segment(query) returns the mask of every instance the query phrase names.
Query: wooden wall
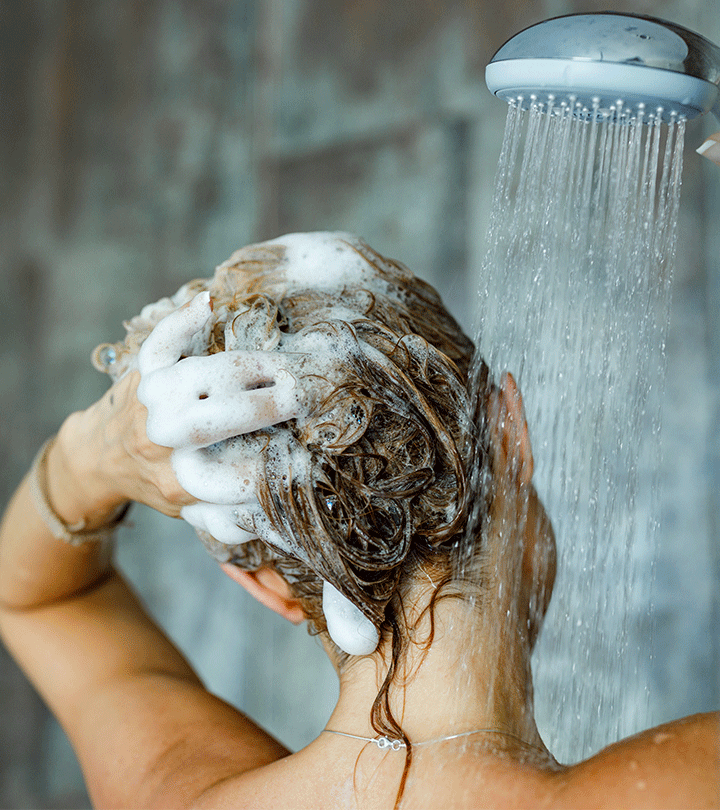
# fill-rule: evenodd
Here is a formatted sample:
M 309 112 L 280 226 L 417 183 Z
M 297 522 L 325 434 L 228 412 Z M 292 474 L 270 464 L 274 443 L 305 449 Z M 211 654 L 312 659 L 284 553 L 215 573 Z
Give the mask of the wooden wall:
M 555 14 L 598 9 L 590 0 L 517 0 L 505 3 L 460 0 L 5 0 L 0 5 L 0 381 L 0 502 L 4 502 L 40 444 L 70 410 L 84 407 L 102 392 L 106 381 L 88 365 L 95 344 L 122 336 L 121 321 L 194 276 L 205 276 L 239 245 L 295 230 L 342 229 L 356 232 L 436 285 L 459 318 L 469 326 L 505 109 L 484 88 L 483 69 L 494 49 L 521 27 Z M 718 527 L 720 479 L 720 175 L 688 151 L 680 255 L 668 357 L 664 530 L 657 568 L 655 654 L 650 690 L 658 720 L 718 706 Z M 223 578 L 184 525 L 137 508 L 134 528 L 123 533 L 119 559 L 140 593 L 215 690 L 249 711 L 291 746 L 300 746 L 321 729 L 335 693 L 334 678 L 315 642 L 275 621 Z M 0 808 L 82 807 L 88 800 L 67 742 L 5 652 L 0 648 Z M 705 0 L 616 0 L 601 7 L 653 13 L 689 26 L 720 42 L 720 21 Z M 704 121 L 689 127 L 689 145 L 699 145 L 712 124 Z M 303 662 L 289 676 L 286 661 Z

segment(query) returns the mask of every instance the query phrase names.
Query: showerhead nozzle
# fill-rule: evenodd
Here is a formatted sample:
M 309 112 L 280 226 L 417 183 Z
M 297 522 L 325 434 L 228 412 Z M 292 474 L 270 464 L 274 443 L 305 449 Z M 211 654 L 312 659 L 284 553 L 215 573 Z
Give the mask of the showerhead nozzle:
M 720 120 L 720 48 L 702 36 L 675 24 L 647 16 L 603 12 L 590 14 L 575 14 L 546 20 L 519 32 L 498 49 L 486 69 L 486 82 L 491 92 L 509 102 L 515 102 L 526 108 L 535 103 L 557 109 L 570 106 L 577 116 L 607 119 L 642 115 L 646 119 L 659 118 L 664 121 L 682 117 L 689 119 L 713 110 Z

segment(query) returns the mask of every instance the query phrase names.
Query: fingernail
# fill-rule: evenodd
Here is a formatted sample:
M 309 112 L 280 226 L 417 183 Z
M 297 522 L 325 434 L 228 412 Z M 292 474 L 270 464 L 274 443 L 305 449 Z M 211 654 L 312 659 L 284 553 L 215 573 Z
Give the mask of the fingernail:
M 710 138 L 703 143 L 696 151 L 699 154 L 715 162 L 720 162 L 720 142 Z

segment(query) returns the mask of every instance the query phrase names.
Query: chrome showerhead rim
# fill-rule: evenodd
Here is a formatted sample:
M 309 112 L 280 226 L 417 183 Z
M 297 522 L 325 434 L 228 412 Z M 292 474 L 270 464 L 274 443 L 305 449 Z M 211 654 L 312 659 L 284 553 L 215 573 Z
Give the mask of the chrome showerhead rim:
M 520 31 L 499 48 L 486 69 L 487 86 L 495 95 L 526 107 L 536 103 L 559 109 L 563 105 L 572 109 L 575 115 L 591 117 L 593 109 L 599 110 L 602 118 L 639 115 L 648 120 L 659 118 L 664 121 L 680 118 L 693 118 L 720 106 L 720 49 L 707 39 L 683 27 L 647 16 L 602 12 L 595 14 L 566 15 L 543 21 Z
M 659 69 L 629 65 L 573 60 L 547 59 L 518 59 L 492 62 L 486 67 L 486 83 L 491 92 L 508 102 L 527 108 L 534 104 L 541 104 L 558 110 L 568 106 L 576 117 L 608 119 L 639 116 L 648 121 L 658 118 L 664 122 L 681 118 L 692 119 L 709 111 L 717 101 L 720 92 L 717 86 L 692 76 Z

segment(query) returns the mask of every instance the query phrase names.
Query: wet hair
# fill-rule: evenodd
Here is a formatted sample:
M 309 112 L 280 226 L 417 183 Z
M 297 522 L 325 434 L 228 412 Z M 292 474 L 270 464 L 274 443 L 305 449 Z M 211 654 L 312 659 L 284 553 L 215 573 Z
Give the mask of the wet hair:
M 383 292 L 347 285 L 340 292 L 287 288 L 282 282 L 282 252 L 277 245 L 245 247 L 219 269 L 210 288 L 215 308 L 226 306 L 233 312 L 250 307 L 272 322 L 261 332 L 318 333 L 344 348 L 342 365 L 332 369 L 328 392 L 307 417 L 290 422 L 291 441 L 310 456 L 310 464 L 289 476 L 269 450 L 264 456 L 259 499 L 273 529 L 301 550 L 302 562 L 256 540 L 233 547 L 232 563 L 249 570 L 271 563 L 291 582 L 316 632 L 325 631 L 321 602 L 322 580 L 330 581 L 380 629 L 387 620 L 388 606 L 406 572 L 426 560 L 438 560 L 456 545 L 466 525 L 470 503 L 469 470 L 478 447 L 467 382 L 474 347 L 431 286 L 411 274 L 401 263 L 386 259 L 358 240 L 352 245 L 384 283 Z M 223 330 L 217 327 L 212 351 L 223 351 Z M 345 321 L 332 317 L 340 302 L 344 313 L 358 313 Z
M 444 307 L 436 291 L 397 262 L 385 258 L 354 237 L 342 242 L 359 256 L 364 270 L 338 287 L 320 288 L 288 278 L 286 252 L 281 239 L 242 248 L 217 269 L 212 281 L 196 280 L 128 322 L 126 343 L 111 345 L 113 363 L 109 373 L 123 374 L 158 319 L 208 287 L 217 319 L 208 338 L 207 353 L 225 351 L 229 325 L 245 349 L 272 349 L 284 334 L 314 334 L 343 348 L 342 362 L 331 366 L 321 388 L 325 393 L 307 416 L 263 431 L 269 436 L 281 428 L 310 461 L 288 475 L 287 460 L 273 454 L 271 440 L 261 455 L 264 469 L 257 497 L 273 530 L 288 541 L 292 554 L 260 539 L 229 547 L 198 531 L 211 552 L 249 572 L 270 565 L 286 579 L 304 608 L 312 633 L 327 632 L 323 606 L 323 580 L 332 584 L 372 622 L 391 649 L 387 675 L 372 707 L 371 722 L 377 733 L 405 740 L 407 755 L 398 801 L 402 794 L 412 758 L 412 744 L 390 710 L 390 695 L 412 637 L 406 610 L 411 587 L 421 569 L 438 585 L 428 606 L 432 629 L 433 609 L 439 600 L 459 593 L 450 585 L 458 580 L 458 561 L 467 550 L 466 537 L 478 538 L 491 498 L 477 481 L 487 480 L 490 460 L 481 413 L 474 410 L 468 384 L 475 346 Z M 488 367 L 477 357 L 472 365 L 476 388 L 482 391 L 489 381 Z M 341 669 L 351 657 L 333 644 Z M 106 347 L 97 348 L 95 363 L 106 371 L 100 357 Z
M 283 292 L 271 269 L 282 257 L 275 252 L 263 256 L 262 246 L 239 252 L 216 277 L 211 293 L 214 298 L 239 287 L 231 274 L 245 272 L 250 262 L 257 281 L 248 300 L 228 302 L 230 307 L 255 306 L 272 315 L 283 332 L 317 331 L 350 348 L 340 374 L 330 380 L 330 391 L 307 418 L 290 425 L 294 441 L 311 455 L 302 477 L 283 475 L 268 454 L 259 498 L 272 527 L 302 550 L 304 561 L 286 555 L 259 540 L 234 547 L 231 562 L 248 571 L 270 564 L 288 581 L 308 616 L 311 632 L 322 633 L 326 628 L 322 607 L 323 579 L 330 582 L 371 620 L 391 649 L 388 673 L 373 705 L 371 722 L 377 733 L 405 740 L 408 753 L 399 798 L 412 760 L 411 743 L 390 710 L 390 692 L 411 637 L 405 607 L 409 589 L 420 569 L 431 573 L 439 585 L 429 606 L 430 616 L 457 572 L 454 565 L 472 512 L 484 498 L 471 487 L 470 475 L 475 460 L 479 469 L 489 464 L 489 456 L 467 387 L 474 345 L 446 309 L 436 291 L 397 262 L 385 259 L 360 241 L 352 244 L 386 285 L 383 292 L 350 285 L 339 294 L 308 289 Z M 358 316 L 339 321 L 331 316 L 338 300 Z M 482 388 L 489 375 L 481 360 L 476 368 Z M 334 647 L 341 668 L 350 656 Z M 489 504 L 479 504 L 480 522 Z M 256 296 L 268 296 L 261 305 Z

